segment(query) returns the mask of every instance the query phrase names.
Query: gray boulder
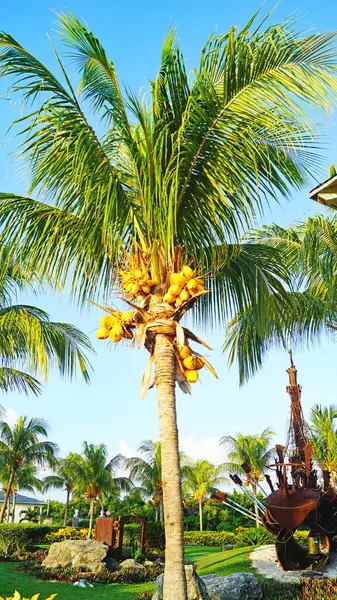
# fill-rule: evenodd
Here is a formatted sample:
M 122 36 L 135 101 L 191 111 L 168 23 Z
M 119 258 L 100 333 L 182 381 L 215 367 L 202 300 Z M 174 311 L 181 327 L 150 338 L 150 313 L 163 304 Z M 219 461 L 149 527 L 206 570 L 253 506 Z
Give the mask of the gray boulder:
M 133 559 L 127 559 L 125 560 L 119 564 L 119 568 L 122 569 L 130 569 L 128 568 L 137 569 L 142 569 L 146 568 L 142 565 L 138 563 Z
M 185 569 L 187 584 L 187 594 L 188 600 L 210 600 L 206 587 L 204 583 L 200 577 L 196 574 L 193 565 L 185 565 Z M 152 600 L 163 600 L 163 573 L 157 577 L 156 582 L 157 591 Z
M 107 545 L 101 542 L 90 540 L 67 540 L 65 541 L 53 543 L 50 548 L 47 556 L 42 563 L 44 567 L 49 568 L 70 566 L 75 568 L 79 568 L 86 572 L 88 571 L 96 573 L 101 572 L 107 569 L 105 562 L 106 557 L 109 549 Z
M 237 573 L 223 577 L 215 575 L 211 575 L 203 576 L 202 579 L 207 589 L 210 600 L 261 600 L 263 596 L 261 587 L 258 578 L 254 575 L 250 573 Z

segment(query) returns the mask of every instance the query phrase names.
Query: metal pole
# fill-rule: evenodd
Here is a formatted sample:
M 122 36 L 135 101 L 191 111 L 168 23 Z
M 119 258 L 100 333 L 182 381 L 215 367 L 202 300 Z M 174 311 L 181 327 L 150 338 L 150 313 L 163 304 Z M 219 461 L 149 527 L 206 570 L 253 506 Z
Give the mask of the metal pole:
M 229 503 L 225 501 L 222 501 L 222 503 L 236 511 L 242 514 L 248 518 L 249 518 L 255 521 L 256 519 L 255 515 L 253 516 L 252 516 L 249 514 L 244 512 L 244 511 L 237 508 L 233 506 Z M 259 518 L 259 521 L 262 525 L 262 522 Z
M 247 509 L 236 503 L 231 499 L 229 498 L 227 498 L 226 504 L 228 505 L 235 510 L 244 514 L 248 517 L 253 519 L 254 521 L 256 518 L 256 517 L 254 513 L 253 513 L 248 509 Z M 224 503 L 226 502 L 224 501 L 223 501 Z
M 231 475 L 230 475 L 230 477 L 235 484 L 239 485 L 245 495 L 254 503 L 256 499 L 256 501 L 257 505 L 260 510 L 261 513 L 264 514 L 266 509 L 264 505 L 256 498 L 254 497 L 248 489 L 244 487 L 241 479 L 236 475 L 235 476 Z

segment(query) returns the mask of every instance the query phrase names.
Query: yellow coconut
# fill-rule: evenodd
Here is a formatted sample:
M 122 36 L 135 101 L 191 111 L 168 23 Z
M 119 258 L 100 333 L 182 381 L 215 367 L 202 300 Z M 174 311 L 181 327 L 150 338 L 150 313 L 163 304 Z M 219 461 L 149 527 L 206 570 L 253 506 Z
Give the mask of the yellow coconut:
M 187 357 L 191 354 L 191 350 L 189 346 L 185 345 L 180 349 L 179 355 L 181 359 L 185 359 Z
M 187 290 L 183 289 L 179 296 L 182 301 L 184 302 L 190 299 L 190 294 Z
M 148 279 L 146 282 L 146 284 L 150 287 L 154 286 L 156 282 L 152 279 Z
M 145 294 L 149 294 L 150 292 L 150 287 L 147 285 L 142 285 L 142 290 Z
M 138 279 L 141 279 L 143 276 L 143 274 L 141 270 L 140 269 L 136 269 L 134 272 L 134 277 Z
M 176 301 L 176 305 L 178 306 L 182 306 L 183 302 L 179 297 L 177 297 L 175 303 Z
M 197 371 L 195 370 L 187 370 L 185 373 L 186 378 L 189 383 L 195 383 L 198 379 L 199 376 Z
M 118 342 L 122 339 L 123 335 L 123 333 L 119 333 L 115 331 L 112 329 L 111 331 L 110 329 L 109 335 L 110 341 L 114 343 Z
M 112 316 L 105 316 L 100 319 L 100 322 L 103 327 L 107 329 L 110 329 L 115 321 L 116 321 L 116 318 Z
M 197 290 L 198 286 L 198 283 L 196 279 L 193 278 L 189 280 L 186 286 L 189 291 Z
M 96 337 L 99 339 L 107 339 L 109 336 L 109 332 L 106 328 L 102 326 L 96 330 Z
M 197 290 L 198 292 L 203 291 L 204 291 L 205 287 L 204 289 L 204 285 L 200 284 L 197 285 Z
M 188 355 L 183 361 L 183 364 L 186 369 L 191 370 L 195 370 L 195 359 L 192 355 Z
M 183 274 L 179 273 L 172 273 L 170 277 L 170 280 L 171 284 L 174 284 L 179 286 L 182 287 L 186 284 L 187 279 L 186 278 Z
M 188 279 L 192 278 L 194 271 L 188 265 L 184 265 L 182 269 L 182 274 Z
M 121 313 L 121 318 L 123 322 L 123 323 L 128 324 L 132 323 L 134 318 L 134 314 L 132 310 Z
M 171 295 L 173 294 L 166 293 L 163 298 L 163 302 L 165 302 L 169 304 L 174 304 L 176 300 L 175 296 Z
M 175 284 L 171 284 L 168 290 L 168 293 L 174 296 L 178 296 L 179 295 L 181 291 L 181 287 L 179 285 Z

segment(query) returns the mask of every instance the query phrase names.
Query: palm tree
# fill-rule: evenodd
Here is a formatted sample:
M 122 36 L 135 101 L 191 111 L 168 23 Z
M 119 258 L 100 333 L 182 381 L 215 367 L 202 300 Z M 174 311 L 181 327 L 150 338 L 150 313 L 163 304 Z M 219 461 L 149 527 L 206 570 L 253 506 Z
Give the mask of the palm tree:
M 251 225 L 257 210 L 262 210 L 265 199 L 273 200 L 301 185 L 316 166 L 311 149 L 314 133 L 303 107 L 329 110 L 336 87 L 334 34 L 298 33 L 293 19 L 273 25 L 255 15 L 242 30 L 232 27 L 228 33 L 210 37 L 202 51 L 200 65 L 189 78 L 172 29 L 164 42 L 158 75 L 150 84 L 151 96 L 142 97 L 120 88 L 114 66 L 96 36 L 72 15 L 61 15 L 59 20 L 60 36 L 67 48 L 67 57 L 74 61 L 81 77 L 77 94 L 57 52 L 57 61 L 65 78 L 63 82 L 7 33 L 0 34 L 0 75 L 11 77 L 11 91 L 34 106 L 17 123 L 23 135 L 19 157 L 29 165 L 30 187 L 26 197 L 4 192 L 0 196 L 0 225 L 4 241 L 20 247 L 21 254 L 33 270 L 59 290 L 68 281 L 78 301 L 108 299 L 114 290 L 136 312 L 126 327 L 120 315 L 108 308 L 115 326 L 97 333 L 114 341 L 133 336 L 150 351 L 150 362 L 143 379 L 143 396 L 151 384 L 150 367 L 154 361 L 159 413 L 166 543 L 164 598 L 186 599 L 186 582 L 183 564 L 183 528 L 175 387 L 177 381 L 185 392 L 190 391 L 189 382 L 198 379 L 198 371 L 182 365 L 177 348 L 201 340 L 178 323 L 185 312 L 193 305 L 204 324 L 219 326 L 228 316 L 261 300 L 259 319 L 263 321 L 271 291 L 280 291 L 288 273 L 282 267 L 282 256 L 276 249 L 239 241 L 243 228 Z M 84 114 L 88 106 L 106 129 L 100 138 Z M 195 353 L 187 363 L 196 367 L 211 365 Z M 174 295 L 167 288 L 174 271 Z M 212 295 L 204 292 L 203 282 L 212 286 Z M 182 266 L 195 268 L 194 278 L 188 268 L 178 275 Z M 47 200 L 34 199 L 37 192 Z
M 11 521 L 15 522 L 15 513 L 17 492 L 23 490 L 35 493 L 35 490 L 41 490 L 41 482 L 37 476 L 37 469 L 36 465 L 27 463 L 18 471 L 14 480 L 13 480 L 10 492 L 9 503 L 12 498 L 12 504 L 10 508 L 8 505 L 7 516 L 7 522 Z M 0 469 L 0 480 L 2 484 L 4 494 L 7 490 L 6 485 L 9 479 L 10 473 L 7 465 L 3 465 Z
M 128 478 L 120 477 L 114 477 L 115 470 L 122 464 L 122 458 L 119 454 L 109 461 L 107 447 L 103 444 L 96 445 L 83 442 L 83 455 L 73 455 L 74 461 L 74 484 L 73 491 L 83 494 L 90 504 L 89 515 L 89 522 L 88 539 L 90 539 L 92 531 L 95 504 L 98 499 L 102 508 L 104 495 L 108 495 L 116 486 L 126 491 L 130 489 L 131 485 Z
M 147 498 L 151 498 L 156 510 L 156 522 L 159 518 L 163 523 L 163 494 L 162 477 L 161 454 L 161 446 L 160 442 L 154 442 L 151 440 L 144 440 L 137 449 L 145 458 L 138 457 L 124 458 L 124 463 L 125 467 L 129 472 L 129 478 L 134 483 L 139 483 L 142 491 Z
M 337 216 L 327 217 L 319 214 L 285 229 L 274 225 L 254 231 L 254 241 L 270 248 L 277 249 L 282 253 L 283 261 L 289 274 L 289 290 L 280 292 L 271 292 L 267 309 L 264 304 L 264 323 L 258 317 L 263 305 L 258 301 L 237 312 L 229 324 L 226 335 L 225 347 L 229 352 L 229 363 L 238 362 L 241 383 L 255 373 L 262 365 L 265 357 L 271 348 L 280 346 L 286 349 L 304 343 L 311 346 L 323 335 L 334 336 L 337 328 L 337 314 L 336 310 L 337 292 Z
M 202 505 L 206 498 L 217 488 L 227 482 L 227 479 L 223 476 L 224 470 L 224 465 L 219 465 L 216 467 L 206 459 L 194 460 L 186 455 L 182 457 L 182 471 L 183 485 L 182 483 L 183 492 L 192 494 L 195 500 L 197 500 L 199 508 L 199 513 L 200 531 L 203 531 L 203 524 Z
M 224 464 L 224 469 L 230 473 L 239 473 L 244 474 L 248 477 L 246 483 L 251 486 L 254 499 L 254 504 L 256 520 L 256 527 L 258 527 L 260 522 L 257 502 L 257 486 L 256 482 L 263 479 L 263 475 L 272 460 L 274 450 L 271 446 L 272 435 L 276 435 L 270 429 L 266 429 L 259 435 L 244 435 L 240 433 L 235 437 L 228 435 L 221 438 L 220 443 L 225 447 L 228 452 L 228 462 Z
M 313 445 L 313 456 L 316 458 L 323 473 L 324 485 L 325 492 L 330 486 L 334 491 L 337 472 L 337 434 L 336 430 L 337 414 L 337 408 L 333 406 L 327 407 L 323 407 L 319 405 L 312 407 L 310 419 L 310 440 Z
M 51 489 L 66 489 L 66 501 L 63 525 L 66 526 L 68 518 L 70 497 L 75 486 L 76 470 L 74 467 L 74 463 L 76 460 L 76 454 L 71 453 L 64 459 L 57 460 L 56 469 L 57 473 L 43 478 L 42 485 L 43 493 Z
M 40 391 L 40 383 L 32 374 L 42 375 L 47 381 L 50 364 L 56 364 L 62 375 L 73 376 L 78 366 L 86 381 L 89 381 L 89 363 L 83 351 L 91 349 L 91 345 L 88 338 L 75 327 L 66 323 L 51 322 L 46 312 L 33 306 L 14 303 L 17 295 L 23 288 L 35 286 L 36 282 L 36 276 L 20 259 L 14 252 L 10 252 L 7 247 L 2 245 L 0 251 L 0 353 L 1 357 L 0 368 L 0 390 L 5 392 L 14 390 L 27 393 L 31 391 L 37 395 Z
M 17 423 L 12 427 L 5 421 L 0 421 L 0 464 L 5 466 L 8 471 L 8 479 L 4 486 L 5 491 L 3 504 L 0 513 L 0 522 L 3 522 L 9 498 L 12 492 L 13 486 L 20 476 L 20 471 L 26 470 L 27 466 L 34 465 L 41 467 L 45 465 L 52 466 L 55 460 L 55 455 L 58 449 L 56 444 L 44 439 L 40 442 L 40 437 L 47 438 L 48 434 L 48 425 L 44 419 L 36 418 L 19 417 Z

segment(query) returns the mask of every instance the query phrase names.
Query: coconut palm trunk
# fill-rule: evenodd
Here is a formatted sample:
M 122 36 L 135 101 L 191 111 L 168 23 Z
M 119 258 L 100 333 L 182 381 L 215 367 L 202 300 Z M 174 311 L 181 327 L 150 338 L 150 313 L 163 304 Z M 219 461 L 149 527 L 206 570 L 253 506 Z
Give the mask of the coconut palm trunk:
M 12 516 L 11 521 L 14 522 L 15 522 L 15 517 L 16 503 L 17 493 L 15 489 L 13 493 L 12 511 Z
M 162 475 L 164 515 L 166 542 L 163 596 L 168 599 L 183 600 L 187 598 L 184 564 L 183 525 L 183 518 L 180 463 L 179 461 L 178 432 L 176 413 L 175 380 L 175 359 L 170 342 L 164 334 L 157 334 L 154 353 L 155 363 L 157 395 L 158 402 L 162 465 Z
M 256 484 L 254 483 L 252 483 L 252 493 L 254 497 L 254 508 L 256 523 L 256 527 L 259 527 L 260 523 L 260 519 L 259 514 L 257 502 L 257 491 Z
M 8 504 L 9 498 L 11 493 L 11 489 L 14 477 L 14 472 L 12 471 L 10 475 L 6 490 L 4 497 L 3 505 L 2 505 L 0 513 L 0 523 L 3 523 L 6 509 Z
M 163 498 L 161 494 L 160 498 L 159 509 L 159 515 L 160 519 L 159 519 L 162 524 L 164 521 L 164 509 Z
M 91 540 L 93 525 L 94 507 L 95 499 L 90 499 L 89 519 L 89 527 L 87 539 Z
M 199 519 L 200 531 L 203 531 L 203 522 L 202 505 L 202 501 L 200 498 L 198 502 L 199 506 Z
M 65 527 L 67 523 L 69 510 L 70 495 L 70 491 L 71 490 L 67 489 L 66 501 L 64 517 L 63 526 Z

